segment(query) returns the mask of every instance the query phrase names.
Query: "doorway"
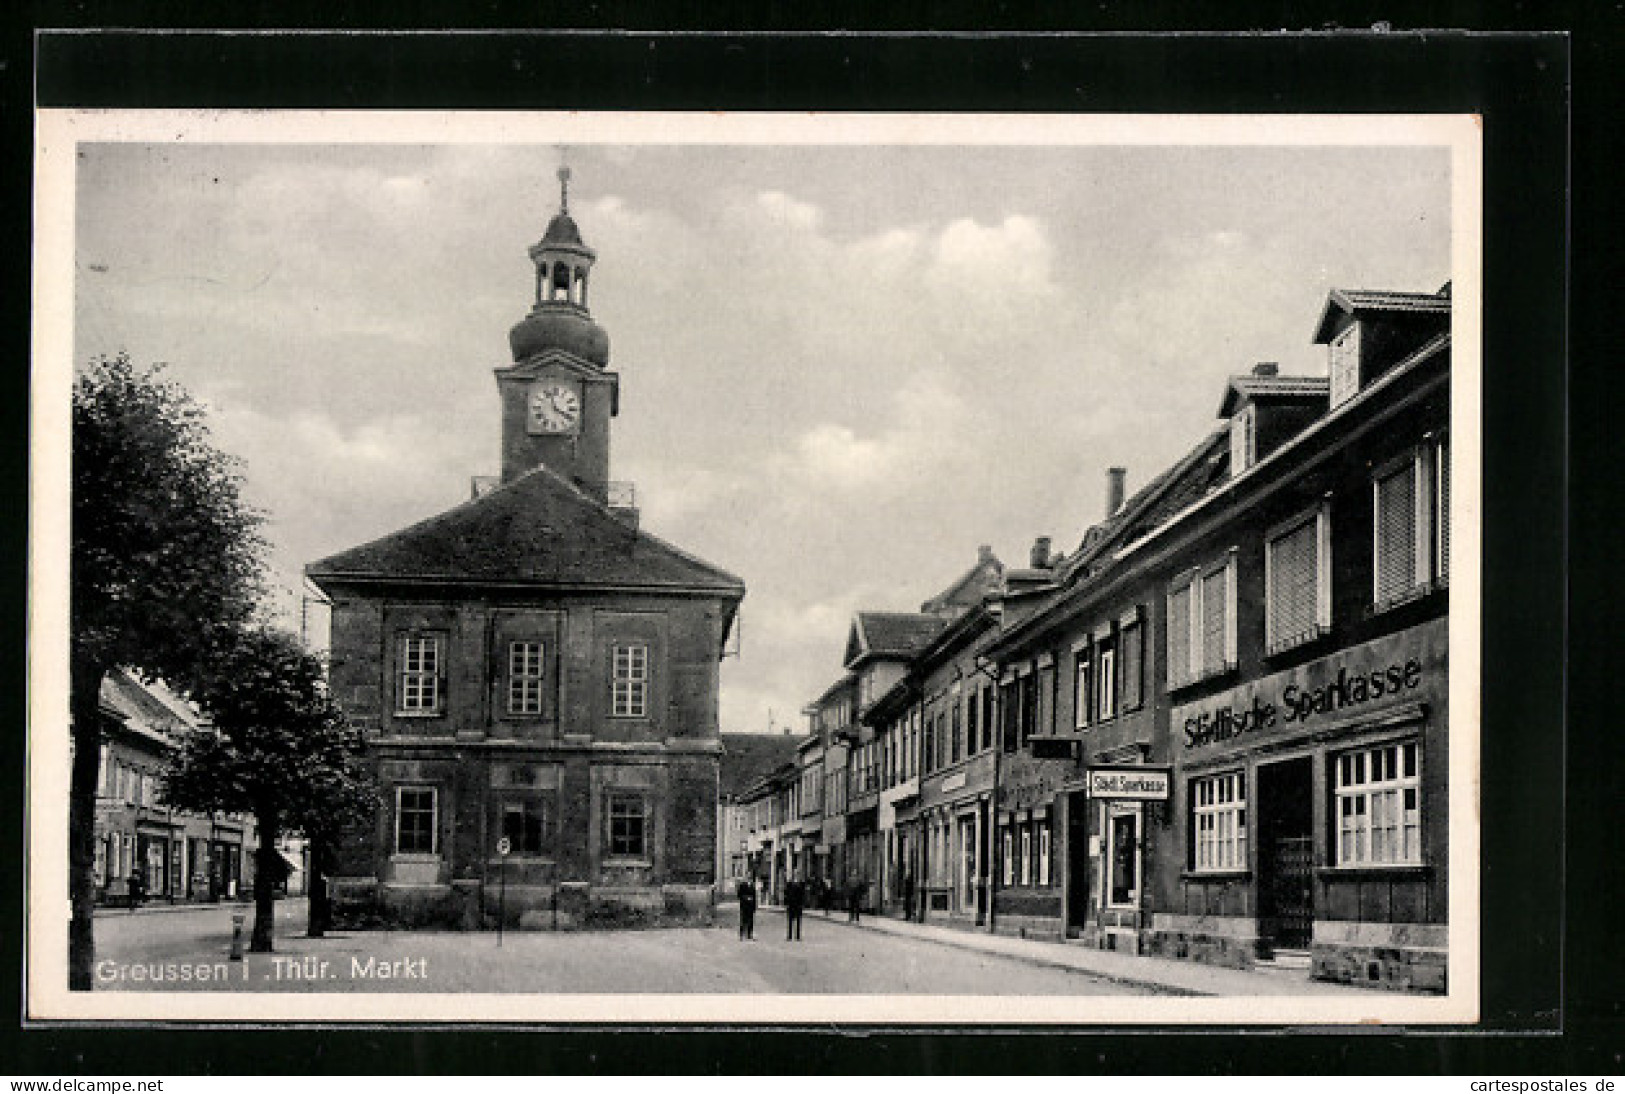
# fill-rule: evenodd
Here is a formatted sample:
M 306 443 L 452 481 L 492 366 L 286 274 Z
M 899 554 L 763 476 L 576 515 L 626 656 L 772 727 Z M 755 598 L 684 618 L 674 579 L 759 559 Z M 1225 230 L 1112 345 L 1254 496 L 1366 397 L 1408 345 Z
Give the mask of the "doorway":
M 1069 937 L 1078 937 L 1088 924 L 1090 918 L 1088 881 L 1090 864 L 1090 855 L 1088 843 L 1088 826 L 1089 800 L 1084 790 L 1069 793 L 1067 805 L 1066 848 L 1066 883 L 1067 933 Z
M 1258 905 L 1260 938 L 1271 954 L 1278 950 L 1301 950 L 1310 947 L 1314 915 L 1313 896 L 1314 845 L 1313 832 L 1313 768 L 1310 756 L 1261 766 L 1257 770 L 1259 845 Z

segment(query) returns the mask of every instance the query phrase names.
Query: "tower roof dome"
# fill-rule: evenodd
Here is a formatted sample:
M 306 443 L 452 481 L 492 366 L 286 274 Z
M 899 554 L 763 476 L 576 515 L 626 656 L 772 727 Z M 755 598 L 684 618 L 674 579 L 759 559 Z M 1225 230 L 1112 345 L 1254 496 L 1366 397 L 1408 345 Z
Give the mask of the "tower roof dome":
M 528 249 L 536 270 L 536 295 L 531 313 L 510 330 L 510 345 L 515 363 L 552 350 L 561 350 L 603 369 L 609 364 L 609 342 L 607 334 L 589 315 L 587 294 L 588 280 L 596 255 L 585 243 L 568 209 L 569 167 L 561 167 L 558 173 L 561 189 L 560 208 L 549 222 L 541 240 Z

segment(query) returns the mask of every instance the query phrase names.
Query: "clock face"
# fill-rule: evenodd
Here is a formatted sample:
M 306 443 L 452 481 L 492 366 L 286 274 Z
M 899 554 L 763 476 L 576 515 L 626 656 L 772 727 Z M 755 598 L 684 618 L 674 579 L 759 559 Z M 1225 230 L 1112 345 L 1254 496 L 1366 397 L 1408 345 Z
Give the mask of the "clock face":
M 529 430 L 534 433 L 563 433 L 575 430 L 580 420 L 580 397 L 575 388 L 564 383 L 548 382 L 535 389 L 531 395 L 529 405 Z

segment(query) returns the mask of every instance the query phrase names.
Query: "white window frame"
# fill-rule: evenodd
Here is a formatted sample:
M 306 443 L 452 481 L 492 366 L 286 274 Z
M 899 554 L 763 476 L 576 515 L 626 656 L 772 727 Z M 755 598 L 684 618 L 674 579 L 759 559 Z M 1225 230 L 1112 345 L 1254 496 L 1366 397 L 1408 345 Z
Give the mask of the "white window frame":
M 649 646 L 645 643 L 615 643 L 611 651 L 611 715 L 617 718 L 646 718 L 648 714 L 648 698 L 650 678 L 649 661 Z
M 1372 475 L 1372 603 L 1374 611 L 1380 611 L 1409 601 L 1447 583 L 1445 508 L 1443 491 L 1447 490 L 1448 437 L 1423 443 L 1404 455 L 1379 467 Z M 1413 507 L 1412 582 L 1408 587 L 1386 597 L 1382 595 L 1381 545 L 1382 509 L 1381 484 L 1408 469 L 1412 477 L 1412 501 Z
M 433 716 L 442 713 L 444 705 L 444 636 L 437 632 L 414 631 L 402 635 L 400 641 L 395 714 L 411 717 Z M 429 667 L 425 668 L 424 653 L 428 654 Z
M 1138 907 L 1143 892 L 1145 864 L 1143 860 L 1143 815 L 1134 809 L 1107 813 L 1104 853 L 1105 857 L 1105 883 L 1103 897 L 1106 907 L 1120 909 Z M 1125 818 L 1132 822 L 1135 884 L 1126 901 L 1115 900 L 1117 873 L 1114 838 L 1116 822 Z
M 1046 821 L 1038 826 L 1038 870 L 1037 885 L 1041 887 L 1047 887 L 1051 885 L 1051 833 L 1050 824 Z
M 1432 533 L 1429 556 L 1433 582 L 1440 587 L 1447 587 L 1449 582 L 1450 504 L 1451 489 L 1450 437 L 1448 432 L 1444 432 L 1426 449 L 1432 460 Z
M 1005 887 L 1012 887 L 1014 883 L 1015 858 L 1014 851 L 1015 845 L 1013 828 L 1007 824 L 1001 827 L 1001 884 Z
M 1246 773 L 1238 770 L 1193 778 L 1190 783 L 1192 860 L 1191 868 L 1194 873 L 1245 871 L 1248 867 L 1248 844 L 1246 782 Z
M 436 857 L 440 854 L 439 839 L 439 804 L 438 787 L 419 784 L 403 784 L 395 786 L 394 854 L 399 857 Z M 403 797 L 407 793 L 427 792 L 430 796 L 429 814 L 430 822 L 430 847 L 429 851 L 417 850 L 403 850 L 401 844 Z M 414 809 L 413 813 L 421 813 L 422 809 Z
M 1264 547 L 1265 575 L 1265 603 L 1266 655 L 1273 655 L 1314 640 L 1326 634 L 1331 628 L 1331 565 L 1330 504 L 1324 500 L 1313 508 L 1274 528 L 1266 535 Z M 1312 520 L 1315 526 L 1315 623 L 1310 629 L 1300 634 L 1282 636 L 1274 634 L 1274 547 L 1277 542 L 1298 531 Z
M 1237 547 L 1228 548 L 1222 558 L 1182 573 L 1170 585 L 1168 594 L 1170 629 L 1173 599 L 1181 592 L 1185 593 L 1187 604 L 1186 665 L 1174 666 L 1171 630 L 1168 639 L 1170 686 L 1175 687 L 1194 683 L 1233 671 L 1238 665 L 1237 576 Z M 1223 649 L 1221 660 L 1214 664 L 1207 663 L 1205 635 L 1205 581 L 1222 571 L 1225 583 Z M 1142 682 L 1141 703 L 1145 699 Z
M 1331 340 L 1328 349 L 1329 408 L 1334 409 L 1357 394 L 1361 387 L 1361 367 L 1360 362 L 1362 334 L 1360 321 L 1356 320 Z
M 1117 692 L 1116 683 L 1117 653 L 1115 640 L 1110 645 L 1099 648 L 1096 654 L 1097 667 L 1095 695 L 1097 720 L 1102 722 L 1117 717 Z
M 1032 834 L 1030 824 L 1021 824 L 1020 839 L 1019 873 L 1017 884 L 1021 887 L 1028 887 L 1031 882 L 1032 852 Z
M 1382 743 L 1333 755 L 1330 763 L 1333 786 L 1334 865 L 1341 869 L 1376 869 L 1421 866 L 1423 861 L 1421 746 L 1417 739 Z
M 1256 441 L 1257 409 L 1256 404 L 1249 402 L 1232 416 L 1230 424 L 1230 476 L 1234 477 L 1244 472 L 1256 463 Z
M 518 639 L 508 643 L 508 681 L 507 712 L 511 715 L 539 715 L 544 711 L 543 690 L 545 678 L 545 643 L 538 640 Z
M 1093 673 L 1094 669 L 1093 647 L 1086 643 L 1078 647 L 1074 652 L 1074 720 L 1075 728 L 1080 730 L 1085 729 L 1092 723 L 1092 709 L 1094 701 Z

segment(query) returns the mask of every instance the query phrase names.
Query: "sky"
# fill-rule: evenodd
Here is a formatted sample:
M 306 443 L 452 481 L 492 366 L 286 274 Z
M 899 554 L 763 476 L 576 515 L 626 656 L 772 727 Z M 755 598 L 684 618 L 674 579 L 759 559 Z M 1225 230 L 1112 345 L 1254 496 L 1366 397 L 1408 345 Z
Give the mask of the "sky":
M 598 259 L 591 280 L 591 314 L 608 331 L 622 402 L 612 433 L 611 478 L 634 482 L 644 528 L 746 581 L 737 652 L 721 665 L 724 732 L 801 729 L 800 709 L 835 680 L 855 610 L 913 610 L 968 569 L 984 543 L 1009 565 L 1023 565 L 1036 535 L 1069 553 L 1104 511 L 1106 468 L 1126 466 L 1131 494 L 1212 430 L 1227 377 L 1273 360 L 1287 373 L 1325 374 L 1324 350 L 1309 341 L 1328 292 L 1335 287 L 1436 291 L 1450 276 L 1450 153 L 1443 147 L 1296 147 L 665 144 L 301 144 L 241 140 L 79 144 L 75 206 L 73 361 L 126 351 L 139 364 L 159 362 L 206 407 L 216 445 L 241 459 L 249 501 L 266 511 L 279 609 L 298 622 L 304 565 L 465 501 L 471 476 L 499 470 L 499 401 L 491 370 L 509 363 L 507 332 L 530 308 L 533 271 L 526 253 L 557 208 L 560 156 L 572 167 L 570 210 Z M 325 641 L 319 610 L 307 617 L 312 642 Z

